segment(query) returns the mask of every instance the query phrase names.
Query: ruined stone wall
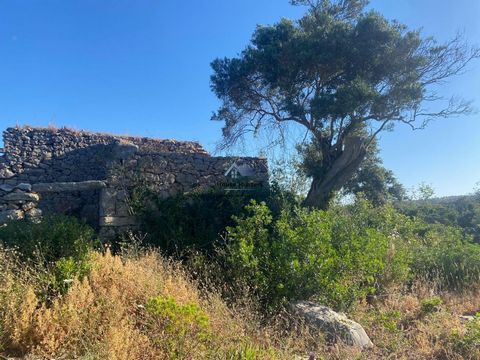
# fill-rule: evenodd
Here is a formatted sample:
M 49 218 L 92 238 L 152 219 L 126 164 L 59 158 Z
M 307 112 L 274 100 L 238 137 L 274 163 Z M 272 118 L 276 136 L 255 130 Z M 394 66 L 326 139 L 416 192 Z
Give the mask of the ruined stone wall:
M 213 157 L 202 154 L 148 153 L 137 151 L 124 158 L 112 163 L 108 180 L 107 178 L 108 187 L 102 190 L 100 196 L 100 223 L 103 228 L 106 237 L 112 236 L 119 229 L 130 227 L 137 222 L 128 205 L 129 193 L 133 186 L 145 186 L 157 193 L 162 197 L 168 197 L 176 194 L 194 191 L 206 191 L 215 189 L 228 192 L 228 188 L 232 183 L 232 179 L 224 175 L 234 162 L 239 166 L 247 166 L 254 171 L 255 175 L 234 184 L 244 187 L 246 191 L 266 185 L 268 181 L 268 171 L 266 159 L 249 157 Z
M 39 195 L 32 191 L 31 185 L 23 183 L 14 187 L 9 185 L 0 185 L 0 226 L 10 221 L 27 218 L 28 220 L 37 221 L 41 215 L 41 211 L 36 207 L 39 200 Z
M 135 219 L 128 208 L 127 200 L 132 187 L 140 177 L 144 184 L 164 197 L 172 196 L 177 193 L 228 186 L 229 178 L 224 175 L 233 163 L 242 168 L 248 168 L 251 173 L 247 181 L 255 186 L 264 186 L 268 179 L 267 160 L 258 158 L 212 157 L 197 143 L 181 141 L 119 136 L 64 129 L 18 127 L 4 130 L 4 155 L 0 157 L 0 185 L 12 187 L 26 183 L 31 185 L 34 191 L 40 194 L 39 208 L 45 213 L 59 213 L 76 216 L 86 220 L 92 225 L 110 230 L 114 228 L 125 228 L 135 224 Z
M 116 144 L 127 143 L 134 144 L 143 152 L 207 153 L 198 143 L 135 137 L 118 136 L 65 129 L 34 128 L 28 127 L 17 127 L 4 130 L 4 155 L 0 160 L 0 182 L 7 183 L 12 185 L 23 182 L 33 183 L 40 182 L 66 182 L 107 179 L 107 165 L 112 157 L 113 148 Z

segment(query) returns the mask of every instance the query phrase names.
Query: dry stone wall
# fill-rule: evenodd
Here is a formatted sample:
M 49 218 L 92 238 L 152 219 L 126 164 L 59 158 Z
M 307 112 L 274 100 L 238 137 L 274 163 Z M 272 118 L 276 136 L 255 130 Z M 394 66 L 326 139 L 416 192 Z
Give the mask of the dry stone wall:
M 36 221 L 40 219 L 42 211 L 37 208 L 38 202 L 40 198 L 38 194 L 32 191 L 32 188 L 30 184 L 22 183 L 16 186 L 4 185 L 6 184 L 0 185 L 0 225 L 3 225 L 11 221 L 17 220 L 25 218 L 32 221 Z
M 4 155 L 0 157 L 0 186 L 8 186 L 14 192 L 18 192 L 17 184 L 28 184 L 41 199 L 36 207 L 45 213 L 59 213 L 77 216 L 86 220 L 93 226 L 102 228 L 103 232 L 111 234 L 135 225 L 135 219 L 127 204 L 130 190 L 138 178 L 162 196 L 167 197 L 182 192 L 197 190 L 228 187 L 230 179 L 227 173 L 232 166 L 247 170 L 249 175 L 244 181 L 246 186 L 264 186 L 268 179 L 267 160 L 259 158 L 212 157 L 198 143 L 181 141 L 109 135 L 64 129 L 17 127 L 4 130 Z
M 143 152 L 157 152 L 198 153 L 207 154 L 200 144 L 193 142 L 186 142 L 171 140 L 164 140 L 136 137 L 118 136 L 63 129 L 35 128 L 27 127 L 6 128 L 3 135 L 4 139 L 4 155 L 0 162 L 0 181 L 11 184 L 23 182 L 33 183 L 40 182 L 68 182 L 107 179 L 107 165 L 112 157 L 116 145 L 124 143 L 133 144 Z

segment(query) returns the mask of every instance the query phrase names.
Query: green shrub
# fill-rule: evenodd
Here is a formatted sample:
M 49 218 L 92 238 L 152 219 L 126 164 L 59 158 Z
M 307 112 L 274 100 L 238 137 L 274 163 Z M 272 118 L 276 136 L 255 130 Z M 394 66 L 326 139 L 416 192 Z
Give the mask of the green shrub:
M 210 339 L 211 335 L 208 316 L 200 308 L 197 304 L 192 304 L 180 305 L 172 298 L 167 298 L 158 296 L 148 300 L 146 306 L 147 313 L 151 315 L 152 319 L 149 325 L 152 332 L 152 336 L 157 337 L 155 340 L 157 345 L 165 349 L 171 359 L 187 358 L 190 353 L 199 347 L 204 347 Z
M 460 229 L 437 225 L 430 228 L 423 238 L 423 243 L 420 247 L 416 248 L 416 254 L 413 266 L 413 270 L 417 277 L 428 280 L 435 284 L 441 289 L 459 290 L 480 282 L 480 245 L 472 242 L 471 239 L 465 237 Z
M 455 351 L 461 355 L 466 359 L 477 359 L 480 355 L 480 313 L 477 313 L 473 320 L 468 321 L 465 326 L 466 330 L 462 337 L 457 331 L 453 333 L 450 340 L 452 341 Z
M 141 205 L 135 209 L 141 221 L 142 230 L 147 234 L 145 242 L 151 245 L 158 247 L 167 254 L 172 255 L 183 256 L 185 252 L 194 249 L 210 252 L 215 242 L 228 225 L 232 224 L 231 216 L 242 212 L 243 208 L 250 198 L 247 194 L 235 193 L 215 192 L 199 193 L 194 192 L 189 194 L 182 194 L 164 199 L 157 195 L 148 193 L 145 201 L 140 201 Z
M 39 223 L 33 223 L 25 220 L 12 222 L 0 229 L 0 241 L 5 247 L 16 248 L 24 259 L 36 260 L 40 260 L 46 264 L 53 263 L 62 258 L 66 258 L 70 257 L 75 260 L 83 259 L 96 243 L 94 239 L 94 231 L 89 226 L 79 222 L 76 218 L 57 215 L 46 217 Z
M 94 231 L 88 226 L 80 222 L 76 218 L 57 215 L 44 218 L 41 223 L 34 223 L 27 221 L 12 222 L 0 229 L 0 244 L 9 248 L 15 248 L 23 261 L 28 261 L 40 269 L 39 281 L 43 284 L 38 295 L 46 297 L 56 293 L 65 293 L 73 279 L 87 275 L 90 269 L 89 253 L 97 244 L 94 238 Z
M 431 298 L 425 299 L 421 301 L 421 309 L 422 313 L 427 314 L 429 314 L 440 311 L 440 307 L 443 303 L 442 299 L 436 296 Z
M 246 344 L 241 346 L 242 347 L 237 346 L 231 349 L 228 349 L 226 353 L 221 358 L 227 360 L 245 360 L 268 359 L 276 359 L 280 358 L 274 353 L 276 352 L 272 349 L 264 350 L 259 348 L 256 346 L 250 344 Z
M 358 210 L 374 210 L 364 201 L 351 211 L 337 210 L 326 211 L 309 210 L 297 208 L 293 211 L 283 211 L 278 218 L 274 219 L 266 204 L 253 201 L 246 208 L 248 215 L 234 218 L 236 226 L 227 228 L 227 243 L 225 248 L 221 247 L 218 252 L 226 261 L 225 271 L 230 278 L 230 282 L 253 288 L 268 308 L 272 309 L 296 299 L 314 299 L 338 309 L 347 309 L 358 299 L 376 291 L 377 285 L 385 273 L 387 264 L 391 267 L 390 272 L 401 272 L 396 277 L 403 280 L 407 273 L 409 257 L 391 256 L 391 248 L 392 238 L 386 234 L 393 229 L 386 228 L 385 221 L 375 225 L 367 214 L 359 215 Z M 388 264 L 389 258 L 393 258 L 394 265 Z

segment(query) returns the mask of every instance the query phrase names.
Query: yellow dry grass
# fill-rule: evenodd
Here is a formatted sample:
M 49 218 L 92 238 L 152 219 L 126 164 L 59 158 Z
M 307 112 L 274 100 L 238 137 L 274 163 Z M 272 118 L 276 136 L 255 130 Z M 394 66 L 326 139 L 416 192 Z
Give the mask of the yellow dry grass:
M 371 304 L 362 303 L 349 315 L 364 326 L 375 345 L 374 349 L 362 352 L 342 345 L 326 346 L 320 335 L 301 326 L 294 327 L 287 314 L 281 314 L 267 324 L 259 322 L 260 315 L 242 302 L 242 307 L 227 306 L 218 294 L 201 292 L 179 264 L 164 259 L 158 253 L 151 251 L 133 256 L 114 256 L 109 251 L 92 253 L 92 271 L 83 279 L 74 281 L 66 295 L 45 299 L 41 298 L 36 272 L 17 261 L 14 254 L 0 249 L 0 354 L 28 359 L 111 359 L 115 360 L 154 359 L 282 359 L 307 358 L 310 351 L 322 359 L 480 359 L 480 351 L 461 352 L 452 334 L 465 334 L 465 323 L 458 316 L 465 314 L 471 314 L 480 309 L 480 297 L 477 288 L 461 294 L 446 293 L 434 294 L 426 284 L 419 284 L 409 291 L 393 290 Z M 146 309 L 147 300 L 157 296 L 174 299 L 178 305 L 197 304 L 208 317 L 210 336 L 204 346 L 198 346 L 198 339 L 187 337 L 172 345 L 172 335 L 168 338 L 161 322 L 150 323 Z M 444 300 L 439 311 L 426 314 L 422 312 L 422 302 L 436 295 Z M 172 348 L 181 347 L 185 351 L 172 353 Z

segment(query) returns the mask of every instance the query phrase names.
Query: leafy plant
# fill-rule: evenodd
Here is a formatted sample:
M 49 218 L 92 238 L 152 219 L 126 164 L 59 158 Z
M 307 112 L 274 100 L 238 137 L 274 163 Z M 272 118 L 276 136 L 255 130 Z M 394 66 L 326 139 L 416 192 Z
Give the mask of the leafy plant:
M 339 210 L 322 211 L 297 208 L 293 211 L 284 211 L 275 219 L 265 203 L 252 202 L 246 208 L 247 216 L 235 217 L 236 226 L 227 228 L 227 243 L 225 248 L 219 248 L 219 254 L 225 258 L 225 271 L 230 278 L 230 283 L 236 283 L 254 289 L 267 307 L 271 310 L 292 300 L 311 298 L 339 309 L 347 309 L 359 299 L 376 291 L 385 274 L 387 265 L 391 267 L 390 272 L 402 272 L 393 276 L 404 280 L 409 257 L 400 257 L 392 259 L 390 245 L 393 240 L 387 234 L 390 229 L 385 223 L 376 224 L 366 215 L 373 210 L 364 201 L 351 211 Z M 356 211 L 365 206 L 361 215 Z M 364 223 L 369 218 L 370 224 Z
M 55 293 L 65 293 L 68 289 L 71 282 L 78 277 L 84 277 L 90 271 L 89 254 L 97 245 L 93 229 L 77 220 L 76 218 L 57 215 L 44 218 L 41 223 L 34 223 L 27 221 L 12 222 L 0 229 L 0 242 L 3 246 L 16 249 L 21 259 L 28 262 L 41 269 L 39 278 L 43 284 L 40 294 L 47 297 Z
M 420 247 L 416 249 L 416 254 L 413 265 L 413 271 L 419 277 L 435 283 L 440 289 L 449 289 L 458 290 L 477 283 L 480 279 L 480 245 L 472 242 L 468 237 L 465 237 L 460 229 L 443 226 L 430 227 L 423 238 L 423 243 Z
M 440 306 L 444 303 L 440 297 L 436 296 L 434 297 L 422 300 L 421 305 L 421 309 L 422 313 L 427 314 L 434 313 L 432 312 L 437 312 L 440 310 Z
M 454 345 L 455 350 L 459 353 L 464 356 L 465 359 L 476 359 L 480 354 L 480 313 L 477 313 L 473 320 L 468 321 L 465 326 L 466 330 L 462 337 L 457 331 L 452 334 L 451 339 Z
M 188 357 L 188 354 L 197 347 L 204 347 L 207 343 L 211 336 L 208 316 L 200 308 L 197 304 L 190 303 L 183 305 L 178 304 L 173 298 L 166 298 L 161 296 L 157 296 L 148 300 L 146 304 L 146 310 L 151 315 L 153 320 L 150 324 L 150 331 L 159 332 L 151 334 L 157 337 L 156 341 L 159 346 L 165 347 L 170 358 L 175 359 Z
M 142 229 L 147 235 L 145 242 L 160 248 L 169 255 L 183 256 L 185 252 L 194 248 L 208 252 L 212 249 L 215 242 L 227 226 L 232 224 L 231 216 L 242 212 L 244 207 L 253 194 L 230 193 L 210 191 L 212 192 L 195 192 L 188 194 L 181 194 L 168 198 L 163 198 L 155 194 L 147 192 L 142 193 L 143 200 L 137 201 L 140 205 L 135 210 L 141 221 Z
M 8 225 L 0 228 L 0 241 L 5 247 L 16 248 L 24 259 L 35 260 L 39 260 L 46 264 L 50 264 L 62 258 L 66 258 L 70 257 L 75 260 L 83 259 L 96 244 L 94 237 L 94 231 L 89 226 L 78 221 L 76 218 L 59 215 L 46 217 L 39 223 L 34 223 L 27 221 L 18 221 L 9 223 Z

